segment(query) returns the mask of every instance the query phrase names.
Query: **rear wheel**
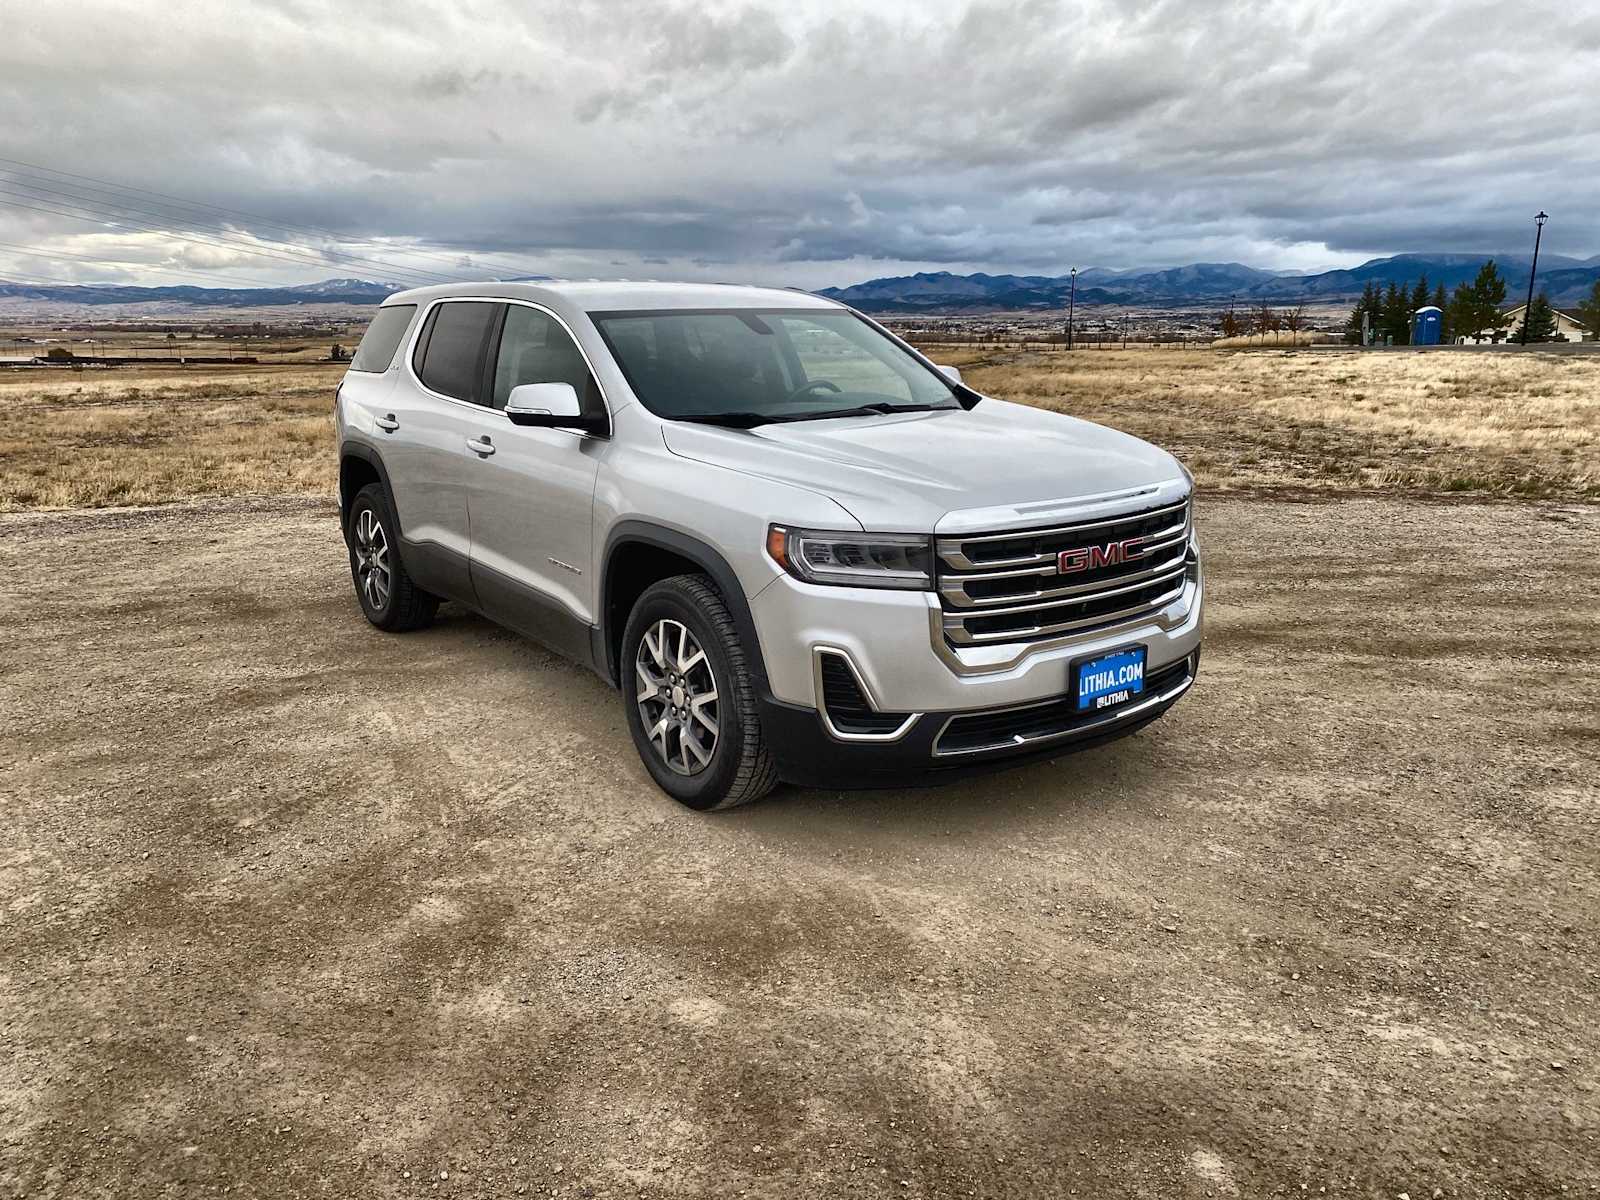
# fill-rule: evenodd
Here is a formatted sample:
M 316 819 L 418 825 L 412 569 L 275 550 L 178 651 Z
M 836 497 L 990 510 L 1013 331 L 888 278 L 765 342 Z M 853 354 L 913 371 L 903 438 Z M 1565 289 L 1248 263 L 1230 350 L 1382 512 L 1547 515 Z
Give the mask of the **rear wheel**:
M 677 576 L 652 585 L 637 601 L 624 632 L 622 651 L 622 693 L 630 733 L 646 767 L 662 790 L 693 809 L 725 809 L 760 798 L 777 783 L 776 771 L 762 737 L 754 687 L 737 631 L 723 599 L 705 576 Z
M 432 622 L 439 600 L 415 585 L 404 566 L 396 533 L 398 527 L 386 489 L 376 482 L 361 489 L 351 506 L 346 529 L 352 579 L 363 613 L 374 626 L 387 631 L 401 632 L 424 627 Z

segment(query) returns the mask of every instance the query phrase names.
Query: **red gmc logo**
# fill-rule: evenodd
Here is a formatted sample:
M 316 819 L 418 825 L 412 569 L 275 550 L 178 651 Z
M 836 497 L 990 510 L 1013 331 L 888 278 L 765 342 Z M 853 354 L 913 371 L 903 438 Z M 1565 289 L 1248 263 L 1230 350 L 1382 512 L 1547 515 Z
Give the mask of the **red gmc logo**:
M 1057 565 L 1058 573 L 1067 574 L 1116 565 L 1135 560 L 1142 556 L 1139 547 L 1146 539 L 1141 536 L 1104 544 L 1071 549 L 1059 552 Z

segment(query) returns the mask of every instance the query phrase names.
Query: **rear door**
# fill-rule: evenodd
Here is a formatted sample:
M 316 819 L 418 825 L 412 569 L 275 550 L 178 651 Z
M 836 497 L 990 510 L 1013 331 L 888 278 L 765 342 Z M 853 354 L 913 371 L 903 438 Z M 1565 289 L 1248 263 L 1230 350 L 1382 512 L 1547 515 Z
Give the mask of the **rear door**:
M 399 350 L 417 312 L 417 305 L 384 305 L 376 311 L 358 346 L 347 371 L 338 388 L 340 429 L 340 438 L 369 447 L 383 455 L 390 436 L 389 400 L 401 377 Z M 352 497 L 341 496 L 342 504 L 347 506 Z
M 472 597 L 468 574 L 470 531 L 465 481 L 474 456 L 467 450 L 474 414 L 480 410 L 483 361 L 500 306 L 491 301 L 445 300 L 428 309 L 402 378 L 389 399 L 388 415 L 393 424 L 383 457 L 390 474 L 402 535 L 410 553 L 407 566 L 423 587 L 466 599 Z
M 527 383 L 564 382 L 575 387 L 586 415 L 605 415 L 605 401 L 582 353 L 564 325 L 548 311 L 531 304 L 506 303 L 492 351 L 486 358 L 483 387 L 490 404 L 474 418 L 467 491 L 471 523 L 471 577 L 481 605 L 490 616 L 573 656 L 586 658 L 595 609 L 592 546 L 593 495 L 604 438 L 563 430 L 513 426 L 502 411 L 512 387 Z

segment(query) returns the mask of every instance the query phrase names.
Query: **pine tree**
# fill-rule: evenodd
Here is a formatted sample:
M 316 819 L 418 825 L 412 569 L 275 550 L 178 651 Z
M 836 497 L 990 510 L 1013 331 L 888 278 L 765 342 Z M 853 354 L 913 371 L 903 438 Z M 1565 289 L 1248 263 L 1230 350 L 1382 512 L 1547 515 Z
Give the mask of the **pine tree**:
M 1507 291 L 1506 282 L 1499 272 L 1494 260 L 1490 258 L 1480 269 L 1471 286 L 1473 304 L 1471 316 L 1474 331 L 1494 328 L 1499 326 Z
M 1425 272 L 1419 279 L 1411 295 L 1411 309 L 1412 313 L 1428 304 L 1430 300 L 1431 293 Z
M 1513 335 L 1513 340 L 1528 343 L 1553 341 L 1556 337 L 1556 315 L 1545 292 L 1539 292 Z
M 1457 285 L 1446 309 L 1446 328 L 1451 339 L 1469 338 L 1483 327 L 1475 323 L 1474 311 L 1475 303 L 1471 286 L 1465 282 Z
M 1597 280 L 1589 296 L 1578 305 L 1578 320 L 1587 327 L 1587 340 L 1600 340 L 1600 280 Z
M 1380 333 L 1396 345 L 1409 344 L 1410 313 L 1408 292 L 1402 291 L 1395 282 L 1390 282 L 1382 304 Z
M 1368 280 L 1361 296 L 1356 303 L 1347 322 L 1345 339 L 1348 344 L 1361 345 L 1363 332 L 1363 317 L 1365 317 L 1368 330 L 1377 330 L 1379 325 L 1380 309 L 1380 295 L 1374 281 Z
M 1441 311 L 1441 322 L 1440 339 L 1443 344 L 1453 341 L 1455 335 L 1451 322 L 1451 313 L 1444 284 L 1440 283 L 1436 286 L 1430 302 Z

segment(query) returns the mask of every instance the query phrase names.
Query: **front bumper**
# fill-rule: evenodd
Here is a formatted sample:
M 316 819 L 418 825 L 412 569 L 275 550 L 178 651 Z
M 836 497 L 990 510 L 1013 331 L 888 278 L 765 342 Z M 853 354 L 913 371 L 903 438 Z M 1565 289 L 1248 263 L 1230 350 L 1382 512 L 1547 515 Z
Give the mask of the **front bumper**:
M 784 781 L 803 786 L 827 788 L 901 787 L 952 782 L 982 772 L 1076 752 L 1130 735 L 1162 716 L 1192 687 L 1199 669 L 1199 648 L 1150 677 L 1149 693 L 1137 702 L 1108 714 L 1076 717 L 1066 713 L 1065 698 L 994 710 L 964 713 L 927 713 L 916 716 L 903 734 L 890 741 L 840 741 L 817 709 L 762 697 L 761 710 L 764 735 Z
M 1072 661 L 1137 642 L 1147 646 L 1147 672 L 1152 674 L 1198 650 L 1202 637 L 1204 584 L 1197 545 L 1193 572 L 1178 599 L 1141 619 L 1046 642 L 954 648 L 944 640 L 938 599 L 929 593 L 818 586 L 781 575 L 751 598 L 751 609 L 773 700 L 814 710 L 822 705 L 813 658 L 818 647 L 840 652 L 849 659 L 875 708 L 882 712 L 959 713 L 1024 705 L 1059 697 L 1067 691 Z
M 1198 672 L 1203 622 L 1204 576 L 1196 545 L 1192 570 L 1179 598 L 1136 620 L 1053 640 L 1002 646 L 954 647 L 944 640 L 939 601 L 929 594 L 814 586 L 783 575 L 755 595 L 751 604 L 769 684 L 761 704 L 764 728 L 782 776 L 791 782 L 823 787 L 892 786 L 954 778 L 997 765 L 1055 756 L 1124 736 L 1158 718 L 1190 689 Z M 1146 646 L 1146 695 L 1109 714 L 1078 717 L 1066 702 L 1073 662 L 1133 644 Z M 828 654 L 846 660 L 866 709 L 887 716 L 881 733 L 852 732 L 830 717 L 819 664 Z

